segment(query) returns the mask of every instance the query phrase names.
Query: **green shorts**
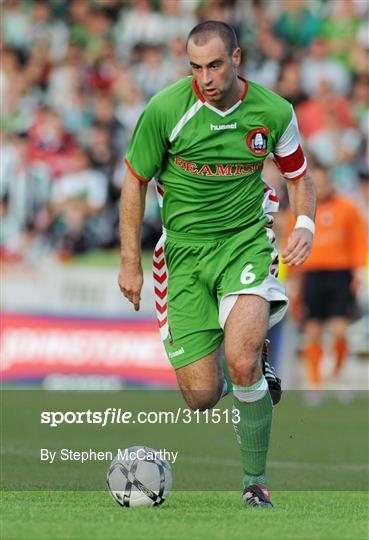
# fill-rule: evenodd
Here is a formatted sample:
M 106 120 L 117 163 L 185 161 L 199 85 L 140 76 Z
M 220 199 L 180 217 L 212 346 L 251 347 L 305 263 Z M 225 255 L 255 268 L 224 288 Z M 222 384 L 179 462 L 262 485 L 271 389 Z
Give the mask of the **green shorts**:
M 278 272 L 278 258 L 273 230 L 265 226 L 265 221 L 263 220 L 253 226 L 231 235 L 220 235 L 216 237 L 202 238 L 191 235 L 165 231 L 159 241 L 154 251 L 153 262 L 153 274 L 156 310 L 161 335 L 168 357 L 174 368 L 179 368 L 189 364 L 217 350 L 223 340 L 223 329 L 227 318 L 239 294 L 251 294 L 261 296 L 271 303 L 270 327 L 280 321 L 287 309 L 287 299 L 284 288 L 277 278 Z

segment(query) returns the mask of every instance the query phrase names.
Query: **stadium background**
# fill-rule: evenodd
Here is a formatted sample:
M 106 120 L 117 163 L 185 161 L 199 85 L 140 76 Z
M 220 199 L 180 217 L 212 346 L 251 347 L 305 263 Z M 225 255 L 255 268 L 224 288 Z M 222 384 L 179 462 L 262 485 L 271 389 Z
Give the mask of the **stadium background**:
M 145 280 L 141 310 L 137 315 L 120 293 L 116 282 L 119 263 L 118 240 L 118 203 L 124 171 L 123 158 L 137 119 L 152 95 L 190 72 L 185 53 L 185 36 L 198 21 L 209 19 L 225 20 L 235 27 L 244 53 L 240 74 L 269 87 L 294 103 L 308 158 L 327 167 L 335 187 L 352 199 L 367 220 L 368 201 L 369 49 L 368 3 L 364 0 L 252 0 L 227 1 L 71 0 L 6 0 L 2 2 L 2 24 L 0 82 L 1 102 L 1 231 L 2 329 L 1 338 L 3 382 L 43 382 L 46 388 L 117 388 L 123 385 L 175 386 L 175 377 L 162 348 L 154 315 L 150 253 L 160 233 L 160 218 L 154 190 L 149 186 L 143 233 Z M 368 329 L 367 288 L 364 271 L 357 299 L 361 314 L 350 328 L 351 357 L 346 367 L 346 384 L 358 389 L 367 387 Z M 273 356 L 287 388 L 300 388 L 304 381 L 297 352 L 300 344 L 299 326 L 292 316 L 272 337 Z M 284 242 L 286 226 L 287 193 L 277 170 L 269 160 L 264 167 L 264 179 L 278 190 L 282 211 L 275 223 L 280 246 Z M 329 354 L 324 365 L 329 369 Z

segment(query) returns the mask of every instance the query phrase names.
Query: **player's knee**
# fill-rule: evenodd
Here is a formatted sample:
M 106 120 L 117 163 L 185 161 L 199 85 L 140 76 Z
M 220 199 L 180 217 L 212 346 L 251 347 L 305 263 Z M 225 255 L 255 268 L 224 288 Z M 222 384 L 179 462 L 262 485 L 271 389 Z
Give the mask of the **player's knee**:
M 253 336 L 251 334 L 248 338 L 236 345 L 232 345 L 227 347 L 226 353 L 227 361 L 233 360 L 235 362 L 238 360 L 242 360 L 245 362 L 249 361 L 252 362 L 254 358 L 259 356 L 261 353 L 265 339 L 261 336 L 257 335 Z
M 184 397 L 188 406 L 193 410 L 198 410 L 202 411 L 213 408 L 219 400 L 221 396 L 221 392 L 215 391 L 206 391 L 198 390 L 196 391 L 183 392 Z
M 330 329 L 333 339 L 337 340 L 341 340 L 346 339 L 347 331 L 347 323 L 345 322 L 341 322 L 343 323 L 338 323 L 332 324 Z
M 320 324 L 314 321 L 309 321 L 305 324 L 304 331 L 304 337 L 306 342 L 310 344 L 311 343 L 312 344 L 319 343 L 321 339 L 322 332 L 322 328 Z
M 228 365 L 231 378 L 236 384 L 240 384 L 246 386 L 251 385 L 261 368 L 261 364 L 260 360 L 261 356 L 261 346 L 233 356 L 228 359 Z

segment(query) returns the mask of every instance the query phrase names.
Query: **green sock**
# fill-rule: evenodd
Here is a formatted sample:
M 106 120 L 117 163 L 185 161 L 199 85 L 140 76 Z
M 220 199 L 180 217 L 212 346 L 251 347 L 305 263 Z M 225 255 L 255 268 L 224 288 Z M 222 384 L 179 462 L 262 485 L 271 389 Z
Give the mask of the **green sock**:
M 267 453 L 269 444 L 272 420 L 272 411 L 273 407 L 270 395 L 268 390 L 262 398 L 251 402 L 240 401 L 237 396 L 247 399 L 247 394 L 257 391 L 262 386 L 266 386 L 264 376 L 257 383 L 249 387 L 244 387 L 234 386 L 234 402 L 233 419 L 239 418 L 239 423 L 233 423 L 237 439 L 240 445 L 242 458 L 243 470 L 243 483 L 245 488 L 254 483 L 265 483 L 265 474 Z

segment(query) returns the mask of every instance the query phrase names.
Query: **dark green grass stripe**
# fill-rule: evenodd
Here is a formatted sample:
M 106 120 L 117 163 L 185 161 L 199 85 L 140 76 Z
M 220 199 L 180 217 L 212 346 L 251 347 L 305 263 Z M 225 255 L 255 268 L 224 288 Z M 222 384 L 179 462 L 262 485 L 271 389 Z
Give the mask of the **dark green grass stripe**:
M 240 492 L 174 492 L 161 507 L 132 509 L 122 508 L 115 504 L 106 492 L 8 492 L 2 494 L 3 518 L 1 534 L 2 540 L 79 540 L 126 539 L 175 540 L 231 539 L 235 540 L 248 538 L 258 540 L 309 540 L 352 539 L 363 540 L 368 538 L 368 492 L 275 492 L 271 495 L 276 506 L 275 510 L 246 509 L 242 505 Z

